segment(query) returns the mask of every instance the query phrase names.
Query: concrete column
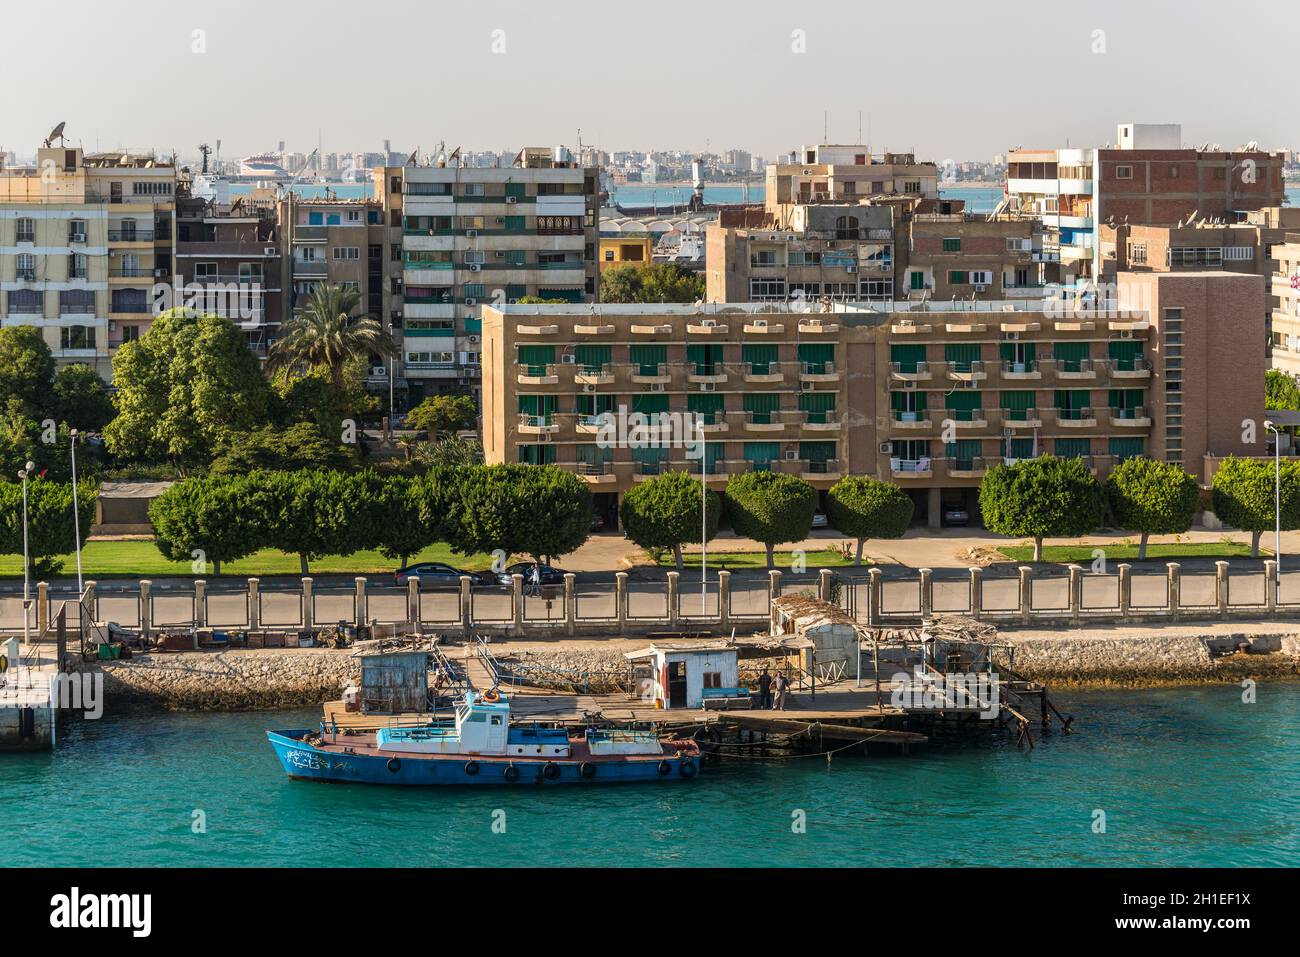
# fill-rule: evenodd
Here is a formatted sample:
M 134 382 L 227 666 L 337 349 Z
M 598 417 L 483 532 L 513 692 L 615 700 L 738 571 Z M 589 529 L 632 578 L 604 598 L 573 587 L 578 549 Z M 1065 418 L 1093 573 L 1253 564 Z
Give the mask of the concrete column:
M 88 614 L 93 618 L 98 619 L 98 614 L 97 599 L 96 594 L 97 582 L 93 580 L 87 580 L 85 584 L 84 599 L 88 608 Z
M 460 585 L 459 594 L 460 618 L 464 634 L 467 638 L 472 633 L 473 623 L 471 581 L 470 577 L 462 575 L 459 580 Z
M 831 601 L 832 585 L 832 572 L 828 569 L 820 569 L 818 581 L 818 596 L 820 600 L 828 603 Z
M 575 592 L 576 578 L 575 573 L 566 573 L 564 577 L 564 608 L 566 631 L 570 636 L 576 633 L 576 596 Z
M 411 623 L 415 632 L 420 633 L 422 629 L 421 621 L 422 617 L 420 582 L 419 576 L 409 576 L 407 580 L 407 607 L 406 616 Z
M 728 626 L 730 617 L 729 603 L 730 599 L 730 582 L 731 572 L 721 569 L 718 573 L 719 589 L 719 619 L 720 627 L 724 628 Z
M 982 602 L 983 592 L 982 569 L 972 565 L 969 569 L 970 579 L 970 615 L 978 621 L 982 615 Z
M 680 617 L 680 606 L 679 583 L 680 574 L 676 571 L 668 571 L 667 576 L 667 609 L 669 625 L 674 627 L 678 624 Z
M 1119 579 L 1119 592 L 1118 599 L 1121 618 L 1126 620 L 1130 617 L 1132 590 L 1132 565 L 1127 563 L 1122 563 L 1118 565 Z
M 515 572 L 512 576 L 512 616 L 514 628 L 520 631 L 524 624 L 524 612 L 523 575 Z
M 1069 581 L 1068 585 L 1069 609 L 1072 623 L 1077 625 L 1080 620 L 1082 601 L 1082 567 L 1076 564 L 1070 564 L 1068 568 Z
M 206 628 L 208 623 L 206 585 L 205 580 L 194 580 L 194 624 L 196 628 Z
M 781 596 L 781 571 L 774 569 L 769 571 L 769 604 Z
M 940 487 L 931 487 L 928 491 L 927 525 L 930 530 L 935 531 L 941 529 L 942 512 L 941 491 Z
M 923 620 L 927 620 L 933 617 L 933 570 L 928 568 L 920 568 L 919 572 L 920 580 L 920 613 Z
M 625 572 L 617 572 L 616 577 L 616 611 L 619 633 L 626 634 L 628 614 L 628 596 L 627 587 L 629 575 Z
M 1026 625 L 1030 624 L 1032 608 L 1031 603 L 1032 575 L 1033 571 L 1032 567 L 1023 565 L 1018 567 L 1019 583 L 1019 611 L 1022 624 Z
M 1216 564 L 1216 600 L 1218 615 L 1222 618 L 1227 618 L 1229 610 L 1229 563 L 1225 560 L 1218 560 Z
M 359 628 L 367 624 L 369 619 L 368 608 L 367 581 L 365 577 L 358 576 L 354 578 L 355 588 L 354 615 L 355 619 L 354 624 Z
M 1276 613 L 1278 604 L 1278 592 L 1277 583 L 1278 579 L 1277 562 L 1273 560 L 1266 560 L 1264 564 L 1265 576 L 1265 603 L 1267 611 L 1271 615 Z
M 260 630 L 260 579 L 251 576 L 248 580 L 248 628 L 253 631 Z
M 869 626 L 880 626 L 882 621 L 883 602 L 883 585 L 881 568 L 873 567 L 868 570 L 869 581 L 868 586 L 868 599 L 867 620 Z
M 150 633 L 152 626 L 152 599 L 151 592 L 152 582 L 148 580 L 141 580 L 139 586 L 140 620 L 140 626 L 141 634 L 146 636 Z
M 1170 616 L 1173 620 L 1177 620 L 1179 616 L 1180 604 L 1180 563 L 1167 563 L 1167 609 Z
M 44 635 L 49 623 L 49 609 L 48 582 L 38 582 L 36 588 L 36 635 Z
M 310 577 L 302 577 L 302 627 L 304 631 L 313 631 L 315 626 L 314 611 L 314 579 Z

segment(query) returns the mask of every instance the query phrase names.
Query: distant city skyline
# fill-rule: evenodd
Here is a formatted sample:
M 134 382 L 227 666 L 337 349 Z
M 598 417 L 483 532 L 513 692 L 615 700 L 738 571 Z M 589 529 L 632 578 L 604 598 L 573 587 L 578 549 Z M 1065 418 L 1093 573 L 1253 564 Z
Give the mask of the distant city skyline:
M 1019 0 L 987 5 L 946 2 L 911 8 L 810 1 L 796 6 L 753 0 L 739 16 L 735 7 L 667 0 L 650 9 L 573 0 L 543 6 L 515 0 L 378 0 L 363 11 L 340 0 L 320 0 L 306 17 L 294 6 L 238 0 L 201 4 L 180 0 L 134 0 L 125 20 L 120 8 L 87 0 L 68 0 L 57 15 L 78 29 L 50 31 L 50 8 L 30 6 L 8 9 L 0 49 L 12 77 L 40 78 L 4 105 L 0 147 L 28 156 L 58 121 L 66 121 L 69 140 L 91 150 L 148 149 L 194 156 L 199 143 L 221 141 L 225 160 L 277 148 L 309 154 L 321 131 L 323 152 L 378 151 L 387 138 L 395 151 L 434 151 L 439 141 L 477 151 L 578 143 L 610 151 L 676 149 L 722 153 L 735 147 L 772 160 L 802 144 L 866 142 L 875 151 L 915 151 L 919 158 L 985 161 L 1014 147 L 1100 146 L 1113 140 L 1118 122 L 1181 122 L 1185 142 L 1288 149 L 1298 138 L 1294 117 L 1263 92 L 1284 76 L 1289 51 L 1284 8 L 1257 0 L 1238 0 L 1224 28 L 1250 24 L 1250 57 L 1237 59 L 1211 83 L 1196 80 L 1197 70 L 1241 53 L 1205 24 L 1220 21 L 1210 3 L 1136 4 L 1100 0 L 1081 12 Z M 52 44 L 73 69 L 51 69 Z

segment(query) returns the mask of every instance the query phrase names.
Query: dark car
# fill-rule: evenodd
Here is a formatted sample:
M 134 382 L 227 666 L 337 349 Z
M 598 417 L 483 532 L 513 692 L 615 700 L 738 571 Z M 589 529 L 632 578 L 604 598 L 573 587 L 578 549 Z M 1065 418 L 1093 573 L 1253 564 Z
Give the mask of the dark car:
M 945 525 L 964 527 L 969 525 L 969 513 L 964 507 L 955 505 L 949 505 L 944 507 L 943 512 L 943 521 Z
M 444 563 L 426 562 L 411 565 L 394 573 L 395 583 L 400 586 L 405 585 L 409 577 L 419 576 L 421 587 L 441 587 L 458 588 L 462 575 L 470 577 L 472 585 L 481 585 L 489 583 L 492 579 L 484 574 L 462 571 Z
M 512 587 L 512 576 L 517 573 L 524 577 L 525 587 L 530 583 L 533 566 L 532 562 L 519 562 L 506 567 L 503 572 L 497 574 L 497 582 L 504 587 Z M 541 565 L 541 586 L 563 586 L 566 572 L 548 565 Z

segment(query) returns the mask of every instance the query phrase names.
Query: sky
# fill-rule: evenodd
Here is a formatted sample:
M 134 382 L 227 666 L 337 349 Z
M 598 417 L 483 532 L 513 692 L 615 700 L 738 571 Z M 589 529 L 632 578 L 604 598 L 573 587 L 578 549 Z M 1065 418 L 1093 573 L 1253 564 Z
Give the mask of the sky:
M 473 151 L 576 144 L 622 149 L 750 150 L 768 158 L 816 142 L 856 143 L 865 138 L 874 151 L 915 151 L 925 159 L 987 159 L 1012 147 L 1101 146 L 1113 140 L 1118 122 L 1182 123 L 1184 142 L 1234 146 L 1252 139 L 1273 150 L 1300 145 L 1300 111 L 1288 93 L 1300 29 L 1288 5 L 1277 0 L 1156 0 L 903 2 L 870 0 L 601 0 L 312 0 L 62 0 L 57 4 L 4 1 L 0 32 L 0 148 L 29 156 L 58 121 L 85 150 L 150 149 L 193 156 L 199 143 L 221 140 L 224 159 L 277 148 L 337 151 L 430 149 L 441 141 Z

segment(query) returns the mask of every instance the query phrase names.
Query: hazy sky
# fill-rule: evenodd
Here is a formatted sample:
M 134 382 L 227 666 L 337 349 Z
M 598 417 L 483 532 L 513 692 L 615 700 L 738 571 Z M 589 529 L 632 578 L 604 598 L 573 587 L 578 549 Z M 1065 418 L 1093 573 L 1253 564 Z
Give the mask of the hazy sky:
M 221 139 L 224 159 L 285 145 L 309 153 L 320 129 L 325 150 L 429 147 L 441 140 L 475 150 L 575 143 L 576 137 L 608 149 L 748 149 L 769 156 L 821 139 L 826 112 L 831 142 L 857 142 L 860 110 L 874 150 L 915 148 L 925 158 L 987 158 L 1012 146 L 1104 145 L 1120 122 L 1182 122 L 1185 141 L 1235 145 L 1253 138 L 1274 149 L 1300 144 L 1300 109 L 1289 94 L 1300 34 L 1291 5 L 1277 0 L 1182 0 L 943 2 L 788 0 L 545 0 L 204 0 L 64 0 L 54 3 L 1 0 L 0 146 L 27 155 L 59 120 L 85 149 L 153 148 L 193 155 L 197 144 Z M 207 51 L 194 53 L 196 30 Z

